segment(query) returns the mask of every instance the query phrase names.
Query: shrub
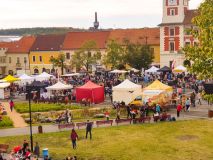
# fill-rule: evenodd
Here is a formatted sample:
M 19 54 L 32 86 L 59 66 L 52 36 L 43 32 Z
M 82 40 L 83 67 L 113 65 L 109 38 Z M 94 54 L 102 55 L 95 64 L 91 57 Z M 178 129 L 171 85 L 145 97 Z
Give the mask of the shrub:
M 82 109 L 83 107 L 77 105 L 73 105 L 57 104 L 49 104 L 41 103 L 37 104 L 33 103 L 31 105 L 31 111 L 34 112 L 41 112 L 56 111 L 68 109 L 72 110 L 77 109 Z M 28 113 L 29 111 L 29 104 L 27 103 L 16 103 L 15 106 L 16 111 L 20 113 Z
M 9 117 L 5 116 L 4 115 L 2 121 L 0 121 L 0 128 L 6 128 L 13 127 L 13 123 L 11 119 Z
M 204 96 L 203 94 L 203 99 L 209 101 L 207 102 L 213 103 L 213 94 L 205 94 Z

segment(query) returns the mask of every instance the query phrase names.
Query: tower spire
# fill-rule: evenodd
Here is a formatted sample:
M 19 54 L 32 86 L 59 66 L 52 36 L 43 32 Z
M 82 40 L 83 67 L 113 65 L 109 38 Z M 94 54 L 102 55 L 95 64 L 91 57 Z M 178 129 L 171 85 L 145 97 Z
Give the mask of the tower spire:
M 95 12 L 95 16 L 94 29 L 98 29 L 99 25 L 98 19 L 97 16 L 97 12 Z

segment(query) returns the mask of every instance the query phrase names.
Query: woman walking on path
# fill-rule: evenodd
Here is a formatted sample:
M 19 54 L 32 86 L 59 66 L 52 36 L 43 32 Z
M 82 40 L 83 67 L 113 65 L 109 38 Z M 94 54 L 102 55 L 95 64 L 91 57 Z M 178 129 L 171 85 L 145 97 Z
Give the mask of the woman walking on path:
M 72 128 L 70 139 L 71 137 L 72 145 L 73 149 L 76 149 L 77 145 L 76 146 L 76 141 L 78 138 L 78 136 L 75 130 L 73 129 Z
M 10 100 L 9 105 L 10 103 L 10 109 L 12 113 L 14 107 L 14 103 L 13 100 Z

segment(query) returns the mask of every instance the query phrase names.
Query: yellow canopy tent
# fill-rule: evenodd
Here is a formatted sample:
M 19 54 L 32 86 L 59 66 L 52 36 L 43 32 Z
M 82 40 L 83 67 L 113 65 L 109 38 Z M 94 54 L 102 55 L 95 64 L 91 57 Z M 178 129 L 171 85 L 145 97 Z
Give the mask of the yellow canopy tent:
M 173 91 L 172 87 L 169 86 L 160 82 L 159 80 L 155 80 L 154 82 L 145 88 L 143 89 L 142 94 L 143 99 L 145 102 L 150 101 L 154 103 L 163 103 L 161 102 L 166 103 L 170 98 L 171 100 L 171 96 Z
M 155 80 L 154 82 L 142 90 L 159 90 L 168 91 L 172 91 L 173 90 L 172 87 L 162 83 L 158 80 Z
M 10 75 L 9 75 L 2 80 L 5 80 L 7 82 L 13 83 L 13 82 L 21 80 L 18 78 L 16 78 Z

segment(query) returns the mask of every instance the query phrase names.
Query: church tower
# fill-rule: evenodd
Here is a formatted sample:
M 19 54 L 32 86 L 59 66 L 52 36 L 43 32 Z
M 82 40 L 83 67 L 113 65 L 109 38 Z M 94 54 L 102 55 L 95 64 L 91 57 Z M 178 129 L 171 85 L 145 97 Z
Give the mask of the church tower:
M 165 66 L 171 67 L 173 62 L 175 61 L 177 65 L 183 65 L 184 58 L 184 54 L 180 51 L 184 45 L 184 26 L 185 28 L 184 22 L 187 16 L 189 0 L 163 0 L 163 12 L 162 23 L 158 26 L 160 26 L 160 51 L 161 57 L 160 59 L 161 67 L 167 65 Z

